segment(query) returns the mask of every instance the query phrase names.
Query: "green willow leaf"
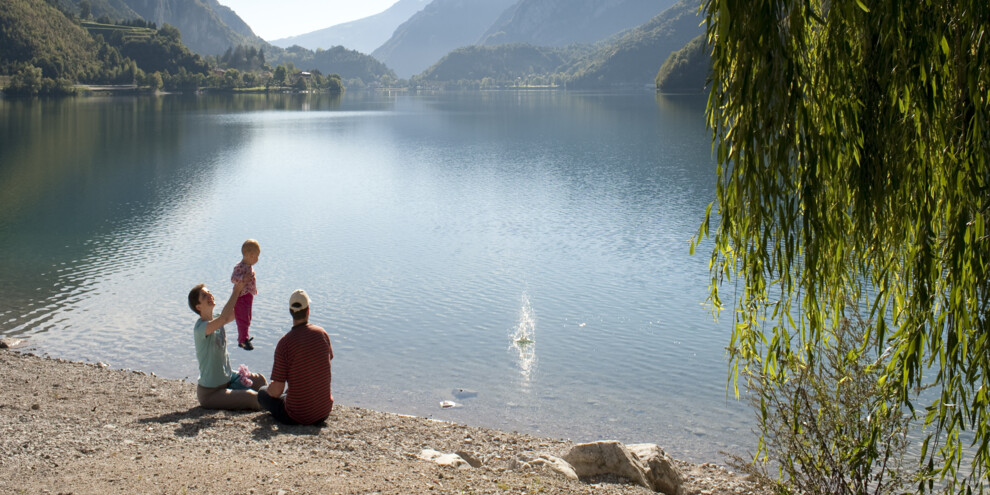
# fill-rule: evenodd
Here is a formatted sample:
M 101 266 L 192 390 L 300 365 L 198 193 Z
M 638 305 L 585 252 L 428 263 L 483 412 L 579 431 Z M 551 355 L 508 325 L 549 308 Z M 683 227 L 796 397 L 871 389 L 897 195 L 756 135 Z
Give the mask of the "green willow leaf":
M 990 208 L 990 102 L 990 2 L 975 0 L 826 2 L 822 0 L 707 0 L 705 9 L 711 52 L 712 83 L 707 116 L 718 152 L 717 227 L 704 233 L 713 235 L 711 300 L 718 296 L 717 286 L 732 280 L 741 289 L 723 303 L 737 313 L 733 339 L 741 350 L 730 355 L 731 369 L 766 368 L 785 381 L 792 373 L 786 365 L 791 359 L 813 359 L 834 343 L 843 317 L 851 310 L 868 308 L 885 381 L 879 385 L 894 391 L 888 409 L 912 409 L 921 388 L 932 387 L 944 398 L 924 418 L 928 426 L 918 467 L 931 476 L 943 476 L 950 491 L 983 490 L 980 480 L 990 474 L 989 449 L 961 449 L 960 428 L 972 429 L 972 445 L 984 446 L 990 433 L 990 415 L 981 386 L 990 382 L 990 246 L 985 227 Z M 853 456 L 883 455 L 868 449 L 848 453 Z

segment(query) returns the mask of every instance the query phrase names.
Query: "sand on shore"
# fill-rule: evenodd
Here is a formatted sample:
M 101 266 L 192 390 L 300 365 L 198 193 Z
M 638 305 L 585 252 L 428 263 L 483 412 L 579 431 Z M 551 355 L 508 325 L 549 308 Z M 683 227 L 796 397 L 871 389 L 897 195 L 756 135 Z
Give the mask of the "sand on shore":
M 302 493 L 447 493 L 644 494 L 653 492 L 614 477 L 575 481 L 543 468 L 518 468 L 517 456 L 538 453 L 561 456 L 572 446 L 571 442 L 375 411 L 337 404 L 325 427 L 281 426 L 263 412 L 206 410 L 197 406 L 194 384 L 99 365 L 52 359 L 0 348 L 0 493 L 253 493 L 257 494 Z M 695 465 L 674 460 L 683 477 L 685 495 L 757 493 L 754 486 L 714 464 Z M 422 449 L 466 453 L 481 462 L 481 467 L 460 470 L 417 459 Z

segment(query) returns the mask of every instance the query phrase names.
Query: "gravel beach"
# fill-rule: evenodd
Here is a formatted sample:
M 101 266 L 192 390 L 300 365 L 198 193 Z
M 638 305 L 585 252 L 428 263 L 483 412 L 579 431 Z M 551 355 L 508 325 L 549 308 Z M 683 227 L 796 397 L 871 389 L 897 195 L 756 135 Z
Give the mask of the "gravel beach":
M 570 442 L 380 412 L 337 404 L 324 427 L 285 426 L 276 424 L 267 413 L 206 410 L 197 405 L 194 385 L 181 380 L 166 380 L 142 372 L 111 369 L 101 364 L 71 362 L 0 348 L 0 493 L 222 493 L 287 494 L 448 493 L 645 494 L 654 492 L 612 475 L 573 481 L 545 467 L 528 465 L 520 461 L 541 454 L 561 456 L 573 446 Z M 720 466 L 691 464 L 673 460 L 683 479 L 683 495 L 758 493 L 754 486 Z M 424 449 L 461 454 L 480 467 L 456 469 L 417 458 Z

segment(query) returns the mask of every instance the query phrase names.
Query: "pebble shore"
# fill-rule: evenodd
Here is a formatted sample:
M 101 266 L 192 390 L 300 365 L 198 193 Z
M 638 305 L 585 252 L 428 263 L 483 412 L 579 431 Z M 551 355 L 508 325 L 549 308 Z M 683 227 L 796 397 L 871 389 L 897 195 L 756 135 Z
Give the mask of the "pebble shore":
M 0 349 L 0 493 L 94 493 L 356 494 L 459 493 L 487 494 L 528 493 L 557 494 L 649 494 L 650 490 L 613 476 L 576 481 L 545 469 L 515 469 L 517 459 L 539 453 L 560 456 L 572 446 L 571 442 L 375 411 L 336 404 L 325 427 L 286 426 L 275 423 L 266 412 L 204 410 L 197 405 L 194 385 L 181 380 L 167 380 L 140 372 L 111 369 L 105 365 L 46 358 L 11 349 Z M 683 479 L 683 495 L 712 495 L 759 493 L 754 485 L 715 464 L 692 464 L 673 460 Z M 481 466 L 461 469 L 438 465 L 416 457 L 425 449 L 463 453 Z

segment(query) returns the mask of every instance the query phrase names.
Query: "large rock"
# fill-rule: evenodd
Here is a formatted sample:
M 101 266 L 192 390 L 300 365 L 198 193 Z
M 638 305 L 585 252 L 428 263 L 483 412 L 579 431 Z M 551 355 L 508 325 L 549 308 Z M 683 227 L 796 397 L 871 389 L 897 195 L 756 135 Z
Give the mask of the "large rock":
M 628 479 L 642 486 L 653 489 L 647 478 L 644 467 L 637 457 L 621 443 L 617 441 L 601 441 L 576 445 L 562 458 L 571 465 L 579 478 L 583 478 L 605 474 L 614 474 Z
M 423 449 L 418 456 L 419 459 L 433 462 L 439 465 L 454 467 L 460 469 L 470 469 L 471 465 L 461 457 L 459 455 L 452 453 L 444 453 L 431 449 Z
M 674 465 L 672 461 L 657 444 L 631 444 L 626 447 L 636 456 L 645 468 L 646 476 L 653 490 L 669 495 L 681 495 L 683 480 L 680 473 Z
M 566 461 L 558 457 L 546 455 L 529 462 L 533 466 L 542 466 L 547 468 L 570 479 L 578 480 L 579 478 L 573 467 Z
M 514 470 L 527 471 L 531 469 L 548 469 L 570 479 L 579 480 L 579 478 L 573 467 L 566 461 L 558 457 L 541 452 L 537 453 L 531 452 L 524 452 L 511 459 L 509 464 L 509 468 Z

